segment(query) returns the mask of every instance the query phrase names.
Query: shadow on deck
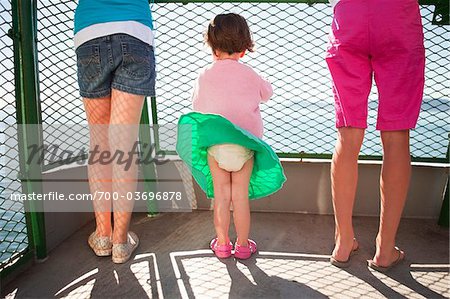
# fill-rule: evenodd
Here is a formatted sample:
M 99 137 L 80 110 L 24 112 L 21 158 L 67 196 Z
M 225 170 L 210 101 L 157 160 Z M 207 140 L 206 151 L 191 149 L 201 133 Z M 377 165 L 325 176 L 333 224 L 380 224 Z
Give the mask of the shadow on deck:
M 366 260 L 373 256 L 378 219 L 371 217 L 355 217 L 354 222 L 361 249 L 358 255 L 354 256 L 350 267 L 344 270 L 331 266 L 328 261 L 333 244 L 333 217 L 329 216 L 271 213 L 252 213 L 252 237 L 258 242 L 260 253 L 245 262 L 233 259 L 217 260 L 208 248 L 209 241 L 214 237 L 211 211 L 196 211 L 191 213 L 173 213 L 163 214 L 155 218 L 149 218 L 144 214 L 135 214 L 130 228 L 140 236 L 141 243 L 133 260 L 123 265 L 114 265 L 109 257 L 96 257 L 88 247 L 86 241 L 95 224 L 90 223 L 78 231 L 50 253 L 48 260 L 34 266 L 6 286 L 2 295 L 8 298 L 47 298 L 52 297 L 91 298 L 110 298 L 114 297 L 137 298 L 219 298 L 384 298 L 448 298 L 450 294 L 449 253 L 449 230 L 439 227 L 433 220 L 403 219 L 399 229 L 398 244 L 407 254 L 406 260 L 386 275 L 369 270 Z

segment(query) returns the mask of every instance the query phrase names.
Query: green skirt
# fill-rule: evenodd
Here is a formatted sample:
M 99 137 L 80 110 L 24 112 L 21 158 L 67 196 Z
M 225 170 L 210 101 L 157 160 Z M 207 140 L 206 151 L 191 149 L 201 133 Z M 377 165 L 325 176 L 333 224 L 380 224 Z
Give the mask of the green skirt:
M 280 161 L 275 153 L 268 144 L 247 131 L 235 125 L 225 118 L 219 115 L 213 114 L 205 114 L 196 112 L 192 112 L 181 116 L 178 123 L 177 144 L 176 149 L 181 159 L 190 167 L 193 176 L 199 185 L 205 192 L 208 198 L 214 198 L 214 192 L 212 176 L 208 164 L 207 154 L 207 149 L 214 145 L 226 143 L 238 144 L 254 151 L 254 164 L 249 186 L 249 199 L 256 199 L 267 196 L 278 191 L 286 180 Z

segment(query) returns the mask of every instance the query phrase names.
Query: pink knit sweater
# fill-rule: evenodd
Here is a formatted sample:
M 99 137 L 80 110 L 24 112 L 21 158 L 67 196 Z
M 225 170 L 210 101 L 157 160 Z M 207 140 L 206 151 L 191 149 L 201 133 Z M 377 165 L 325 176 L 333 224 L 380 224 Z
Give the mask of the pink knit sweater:
M 259 105 L 262 102 L 267 102 L 273 93 L 271 84 L 256 73 L 252 68 L 232 59 L 216 60 L 210 65 L 201 71 L 196 81 L 193 93 L 193 109 L 197 112 L 219 114 L 226 118 L 230 121 L 260 138 L 263 136 L 263 125 Z

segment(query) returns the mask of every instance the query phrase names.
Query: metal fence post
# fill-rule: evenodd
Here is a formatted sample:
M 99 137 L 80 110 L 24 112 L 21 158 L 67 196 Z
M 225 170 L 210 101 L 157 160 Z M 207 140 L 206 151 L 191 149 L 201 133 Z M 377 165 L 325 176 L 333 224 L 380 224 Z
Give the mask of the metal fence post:
M 16 109 L 18 128 L 18 135 L 20 170 L 20 178 L 22 182 L 23 193 L 28 194 L 42 194 L 42 169 L 37 157 L 31 161 L 26 162 L 30 154 L 30 145 L 34 145 L 41 146 L 43 141 L 42 135 L 41 118 L 41 112 L 39 98 L 39 89 L 37 55 L 37 4 L 35 0 L 12 0 L 12 11 L 13 27 L 12 31 L 14 54 L 15 88 L 16 100 Z M 46 246 L 45 225 L 42 201 L 25 201 L 27 223 L 30 246 L 35 249 L 36 258 L 39 260 L 46 258 L 47 254 Z
M 447 183 L 445 191 L 439 219 L 438 224 L 442 226 L 449 227 L 449 213 L 450 208 L 449 204 L 450 196 L 450 172 L 447 179 Z M 447 160 L 450 164 L 450 132 L 448 135 L 449 139 L 449 143 L 447 151 Z
M 144 101 L 143 109 L 141 119 L 141 123 L 139 135 L 140 143 L 140 147 L 141 157 L 148 157 L 152 155 L 151 151 L 156 151 L 156 144 L 152 144 L 150 122 L 148 110 L 147 97 Z M 141 165 L 144 179 L 143 182 L 144 191 L 148 193 L 149 192 L 155 193 L 157 188 L 157 177 L 155 164 L 148 161 L 144 161 Z M 149 216 L 153 216 L 158 214 L 158 207 L 156 201 L 151 200 L 147 202 L 147 212 Z
M 158 117 L 157 110 L 157 106 L 156 97 L 154 96 L 152 97 L 151 98 L 151 102 L 152 118 L 152 122 L 154 135 L 155 143 L 156 150 L 158 151 L 160 150 L 159 133 Z

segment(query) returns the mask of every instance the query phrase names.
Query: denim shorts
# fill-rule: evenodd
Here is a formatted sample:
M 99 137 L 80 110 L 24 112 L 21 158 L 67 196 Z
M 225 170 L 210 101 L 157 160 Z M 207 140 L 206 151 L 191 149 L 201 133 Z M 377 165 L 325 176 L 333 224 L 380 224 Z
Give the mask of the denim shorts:
M 154 49 L 148 44 L 136 38 L 126 34 L 115 34 L 93 39 L 81 45 L 76 49 L 79 87 L 81 96 L 87 98 L 96 98 L 105 97 L 111 94 L 111 88 L 137 95 L 151 96 L 155 96 L 155 81 L 156 77 Z

